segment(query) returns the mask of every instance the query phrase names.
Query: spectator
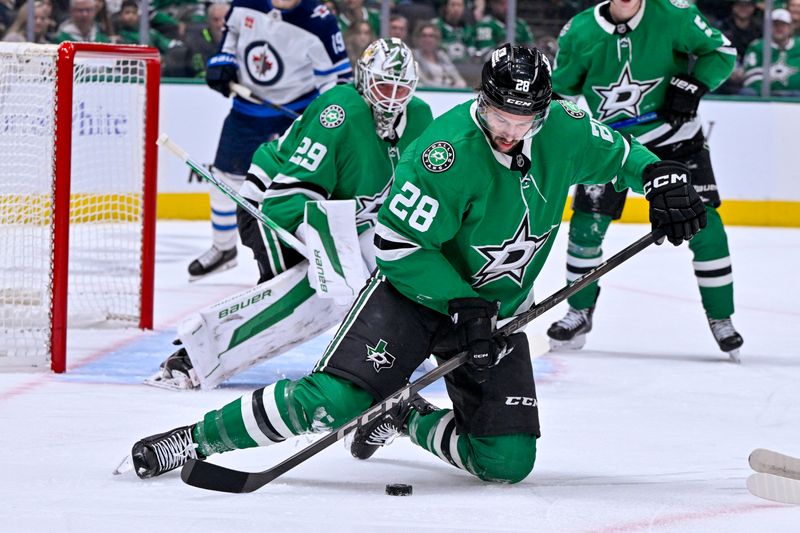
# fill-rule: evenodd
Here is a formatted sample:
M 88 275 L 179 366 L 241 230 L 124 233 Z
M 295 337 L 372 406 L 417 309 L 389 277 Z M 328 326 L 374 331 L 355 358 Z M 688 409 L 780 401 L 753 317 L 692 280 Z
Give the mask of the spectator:
M 735 0 L 732 6 L 730 15 L 721 22 L 719 28 L 731 41 L 737 52 L 738 60 L 743 60 L 745 52 L 750 43 L 762 36 L 762 29 L 761 24 L 755 19 L 756 7 L 755 0 Z
M 356 65 L 357 60 L 368 45 L 377 39 L 369 22 L 363 20 L 352 23 L 344 33 L 344 39 L 347 52 L 351 65 Z
M 69 18 L 62 23 L 57 30 L 58 32 L 54 39 L 54 43 L 60 43 L 64 41 L 93 42 L 102 42 L 106 43 L 110 42 L 108 35 L 102 32 L 95 20 L 97 9 L 97 5 L 94 0 L 70 0 Z
M 451 88 L 463 88 L 467 85 L 448 55 L 440 48 L 441 42 L 441 34 L 436 24 L 432 22 L 418 24 L 414 37 L 414 55 L 418 63 L 419 86 L 426 87 Z
M 536 41 L 535 46 L 545 55 L 552 65 L 555 63 L 555 56 L 557 55 L 558 47 L 558 43 L 556 38 L 550 35 L 546 35 L 539 37 Z
M 326 6 L 328 9 L 333 15 L 338 17 L 339 11 L 338 7 L 335 1 L 333 0 L 327 0 L 321 3 Z
M 119 42 L 123 44 L 137 44 L 141 42 L 139 30 L 140 17 L 139 12 L 139 4 L 138 0 L 123 0 L 120 11 L 119 18 Z M 149 39 L 148 44 L 155 47 L 163 54 L 178 43 L 177 42 L 167 38 L 155 29 L 150 29 L 148 35 Z
M 37 0 L 34 4 L 34 37 L 32 42 L 39 44 L 48 44 L 47 33 L 51 23 L 50 14 L 52 10 L 51 6 Z M 28 10 L 27 3 L 20 5 L 15 21 L 12 24 L 2 40 L 8 42 L 27 42 L 27 18 Z
M 409 24 L 408 20 L 405 16 L 397 14 L 390 15 L 389 24 L 389 37 L 394 37 L 399 39 L 408 45 L 409 28 Z
M 800 0 L 788 0 L 787 4 L 787 8 L 791 15 L 796 35 L 800 29 Z
M 341 30 L 343 33 L 354 23 L 358 21 L 364 21 L 368 22 L 374 35 L 380 35 L 380 15 L 377 11 L 365 8 L 363 0 L 342 0 L 337 19 Z
M 440 17 L 433 20 L 442 35 L 442 45 L 449 58 L 455 63 L 466 62 L 474 53 L 475 26 L 467 22 L 465 6 L 465 0 L 447 0 L 440 10 Z
M 16 17 L 15 3 L 14 0 L 0 0 L 0 35 L 4 35 L 12 26 Z
M 476 25 L 476 47 L 478 56 L 483 58 L 500 43 L 506 42 L 506 33 L 507 0 L 489 0 L 488 4 L 490 13 L 482 18 Z M 517 18 L 515 33 L 515 40 L 517 44 L 534 45 L 534 37 L 527 23 L 521 18 Z
M 112 42 L 117 42 L 115 29 L 112 23 L 112 18 L 106 3 L 106 0 L 95 0 L 96 8 L 95 22 L 96 22 L 100 30 L 108 36 Z
M 771 14 L 772 28 L 772 49 L 770 73 L 770 92 L 776 96 L 800 96 L 800 48 L 793 37 L 794 27 L 790 12 L 785 9 L 774 9 Z M 762 38 L 752 43 L 747 49 L 744 62 L 745 74 L 744 87 L 741 94 L 760 94 L 763 77 L 763 66 L 762 59 L 764 43 Z
M 205 25 L 192 24 L 188 27 L 183 45 L 174 47 L 166 53 L 163 59 L 162 75 L 166 77 L 193 77 L 204 78 L 208 59 L 217 53 L 225 25 L 225 18 L 231 5 L 223 2 L 210 3 L 207 9 Z

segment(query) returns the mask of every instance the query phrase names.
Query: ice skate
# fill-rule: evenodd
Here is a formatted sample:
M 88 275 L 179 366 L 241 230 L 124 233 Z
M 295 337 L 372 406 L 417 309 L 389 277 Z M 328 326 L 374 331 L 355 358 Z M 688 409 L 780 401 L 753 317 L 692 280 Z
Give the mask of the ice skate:
M 221 250 L 214 245 L 212 247 L 191 263 L 188 268 L 190 276 L 190 281 L 195 281 L 211 274 L 219 273 L 237 266 L 237 250 L 235 247 L 228 250 Z
M 422 415 L 435 411 L 437 408 L 418 395 L 409 402 L 400 402 L 382 415 L 377 417 L 356 430 L 350 448 L 353 457 L 364 460 L 370 458 L 378 448 L 389 444 L 398 436 L 407 435 L 407 421 L 411 412 L 412 408 Z
M 587 309 L 578 310 L 570 306 L 566 315 L 561 319 L 551 325 L 547 332 L 550 343 L 550 349 L 554 351 L 563 350 L 576 350 L 580 349 L 585 345 L 586 339 L 586 334 L 592 330 L 592 318 L 594 306 Z
M 721 350 L 727 353 L 733 362 L 740 363 L 739 349 L 743 343 L 743 338 L 735 329 L 730 318 L 720 319 L 714 319 L 709 317 L 708 322 L 715 339 Z
M 185 348 L 182 347 L 171 355 L 161 364 L 158 372 L 144 380 L 144 383 L 153 386 L 173 390 L 183 390 L 198 389 L 201 385 L 196 372 Z
M 145 479 L 157 476 L 180 467 L 190 459 L 204 459 L 205 457 L 198 453 L 192 437 L 192 426 L 183 426 L 164 433 L 154 435 L 140 440 L 133 445 L 131 455 L 134 470 L 139 478 Z

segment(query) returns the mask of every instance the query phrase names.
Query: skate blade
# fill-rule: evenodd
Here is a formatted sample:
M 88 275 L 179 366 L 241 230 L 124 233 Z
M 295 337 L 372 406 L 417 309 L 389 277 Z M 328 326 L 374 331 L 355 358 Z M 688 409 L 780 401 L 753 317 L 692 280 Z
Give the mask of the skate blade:
M 581 349 L 585 345 L 586 339 L 586 334 L 578 334 L 572 340 L 562 341 L 550 338 L 549 341 L 550 347 L 550 351 L 573 351 Z
M 130 454 L 127 454 L 122 460 L 117 467 L 113 470 L 112 475 L 121 475 L 133 470 L 133 463 L 132 458 Z
M 143 383 L 149 386 L 167 390 L 180 391 L 192 390 L 195 388 L 185 379 L 177 380 L 173 378 L 164 378 L 161 374 L 157 374 L 144 379 Z
M 189 282 L 194 282 L 198 280 L 206 278 L 233 268 L 238 265 L 236 258 L 232 260 L 224 264 L 212 271 L 206 274 L 200 276 L 196 276 L 190 275 Z
M 741 362 L 740 352 L 738 348 L 727 353 L 730 359 L 730 361 L 736 364 L 740 364 Z

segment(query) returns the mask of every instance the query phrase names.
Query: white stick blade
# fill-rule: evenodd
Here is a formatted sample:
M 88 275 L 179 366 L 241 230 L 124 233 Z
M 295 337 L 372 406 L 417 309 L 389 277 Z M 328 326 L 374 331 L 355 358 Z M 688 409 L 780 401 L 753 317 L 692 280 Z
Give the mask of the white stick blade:
M 785 454 L 766 449 L 759 448 L 752 451 L 748 459 L 751 468 L 757 472 L 766 473 L 798 480 L 800 480 L 800 458 L 793 457 Z
M 754 473 L 747 480 L 747 487 L 751 494 L 764 499 L 787 504 L 800 505 L 800 481 L 797 480 L 765 473 Z

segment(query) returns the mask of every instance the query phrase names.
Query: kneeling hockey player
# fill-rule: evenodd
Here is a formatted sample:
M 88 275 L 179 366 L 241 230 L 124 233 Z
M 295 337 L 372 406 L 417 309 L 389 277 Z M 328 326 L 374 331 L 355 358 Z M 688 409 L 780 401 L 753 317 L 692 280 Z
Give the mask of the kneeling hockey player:
M 539 50 L 506 44 L 496 49 L 483 67 L 481 89 L 475 100 L 459 105 L 435 120 L 403 156 L 388 198 L 379 211 L 375 240 L 378 269 L 361 292 L 313 372 L 298 380 L 282 380 L 243 396 L 193 424 L 139 440 L 132 448 L 133 465 L 140 478 L 153 477 L 180 466 L 189 458 L 205 458 L 214 453 L 277 443 L 302 433 L 337 428 L 404 385 L 415 368 L 431 353 L 444 359 L 465 350 L 469 361 L 445 377 L 453 409 L 437 409 L 417 396 L 362 426 L 355 434 L 350 452 L 366 459 L 396 431 L 443 460 L 486 481 L 518 483 L 532 471 L 540 432 L 536 392 L 526 335 L 493 336 L 495 321 L 528 310 L 533 304 L 532 286 L 554 241 L 571 184 L 614 182 L 616 187 L 646 191 L 652 221 L 674 245 L 690 238 L 705 225 L 705 209 L 691 185 L 685 165 L 659 160 L 642 145 L 593 120 L 570 102 L 552 101 L 550 65 Z

